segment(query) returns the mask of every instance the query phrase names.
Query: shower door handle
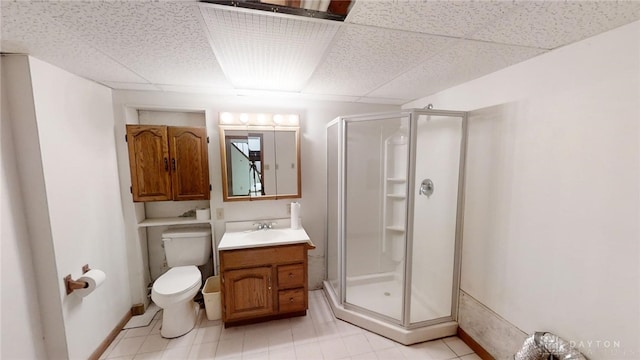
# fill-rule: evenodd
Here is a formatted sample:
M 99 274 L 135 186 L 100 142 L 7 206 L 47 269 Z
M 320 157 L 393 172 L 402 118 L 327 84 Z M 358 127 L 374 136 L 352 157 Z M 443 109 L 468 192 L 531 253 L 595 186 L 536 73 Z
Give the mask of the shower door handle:
M 430 179 L 424 179 L 421 184 L 419 190 L 419 195 L 425 195 L 429 197 L 433 194 L 434 190 L 434 184 L 432 180 Z

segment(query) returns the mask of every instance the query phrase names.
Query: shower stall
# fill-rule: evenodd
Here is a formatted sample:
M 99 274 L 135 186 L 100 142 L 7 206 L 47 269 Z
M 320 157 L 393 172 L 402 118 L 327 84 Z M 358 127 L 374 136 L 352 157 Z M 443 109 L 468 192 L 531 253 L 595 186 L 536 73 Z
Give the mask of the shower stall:
M 466 112 L 413 109 L 398 112 L 339 117 L 327 125 L 327 275 L 324 284 L 325 292 L 335 316 L 406 345 L 456 334 L 462 219 L 464 160 L 466 141 Z

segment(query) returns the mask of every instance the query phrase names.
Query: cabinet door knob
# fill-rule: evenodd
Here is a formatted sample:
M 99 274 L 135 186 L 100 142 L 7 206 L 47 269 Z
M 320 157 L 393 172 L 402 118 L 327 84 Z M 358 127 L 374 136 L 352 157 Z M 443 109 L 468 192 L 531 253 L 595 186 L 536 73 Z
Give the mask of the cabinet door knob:
M 293 278 L 294 277 L 293 273 L 289 273 L 289 278 Z
M 176 168 L 176 162 L 174 157 L 171 161 L 172 161 L 172 170 L 174 170 L 175 172 Z
M 169 170 L 168 165 L 168 160 L 165 156 L 164 161 L 164 167 L 165 171 L 168 171 Z
M 290 303 L 293 303 L 294 302 L 294 298 L 291 297 L 289 300 Z

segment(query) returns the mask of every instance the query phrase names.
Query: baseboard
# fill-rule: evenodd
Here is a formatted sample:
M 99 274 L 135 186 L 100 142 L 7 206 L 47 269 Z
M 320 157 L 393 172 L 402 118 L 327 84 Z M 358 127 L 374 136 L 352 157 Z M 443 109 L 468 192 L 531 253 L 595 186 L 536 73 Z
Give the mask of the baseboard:
M 119 333 L 127 323 L 132 317 L 131 311 L 128 311 L 125 315 L 120 321 L 108 335 L 107 337 L 90 356 L 88 360 L 98 360 L 100 357 L 113 341 Z
M 506 360 L 513 359 L 513 356 L 521 347 L 528 335 L 495 312 L 462 290 L 460 290 L 458 320 L 459 326 L 471 338 L 485 349 L 494 358 L 500 360 Z
M 457 336 L 473 350 L 481 359 L 486 360 L 495 360 L 495 358 L 490 354 L 477 342 L 462 329 L 463 328 L 458 327 L 457 332 Z

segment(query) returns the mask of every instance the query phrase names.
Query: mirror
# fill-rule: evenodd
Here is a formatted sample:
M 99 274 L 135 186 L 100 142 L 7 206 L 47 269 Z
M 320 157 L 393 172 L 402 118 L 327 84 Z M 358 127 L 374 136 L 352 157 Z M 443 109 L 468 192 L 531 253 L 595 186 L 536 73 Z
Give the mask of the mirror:
M 299 148 L 299 127 L 257 126 L 226 126 L 220 125 L 220 134 L 221 158 L 223 182 L 223 201 L 263 200 L 272 199 L 297 198 L 301 197 L 300 155 Z

